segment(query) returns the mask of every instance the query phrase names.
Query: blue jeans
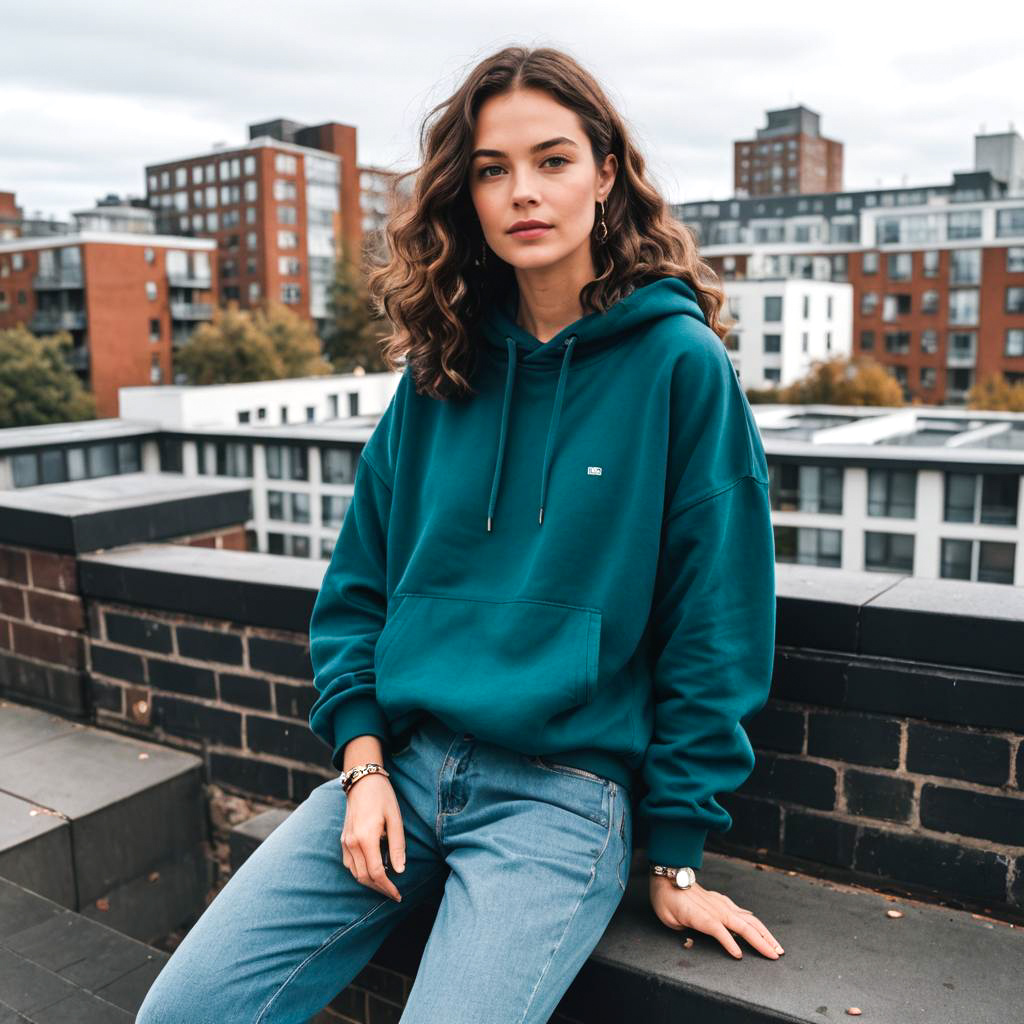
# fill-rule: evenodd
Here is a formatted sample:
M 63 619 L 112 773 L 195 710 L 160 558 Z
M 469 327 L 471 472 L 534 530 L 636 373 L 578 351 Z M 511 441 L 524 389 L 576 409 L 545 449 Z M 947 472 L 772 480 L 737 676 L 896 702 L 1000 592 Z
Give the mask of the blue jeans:
M 403 897 L 401 903 L 358 882 L 343 864 L 340 840 L 347 802 L 338 777 L 316 788 L 227 882 L 166 963 L 141 1005 L 136 1024 L 301 1024 L 317 1013 L 357 976 L 387 936 L 419 901 L 443 889 L 442 900 L 402 1016 L 402 1024 L 540 1024 L 546 1022 L 603 934 L 624 893 L 632 855 L 632 814 L 628 791 L 614 781 L 552 759 L 526 755 L 455 732 L 431 715 L 420 721 L 407 746 L 384 759 L 400 807 L 406 842 L 406 870 L 387 872 Z

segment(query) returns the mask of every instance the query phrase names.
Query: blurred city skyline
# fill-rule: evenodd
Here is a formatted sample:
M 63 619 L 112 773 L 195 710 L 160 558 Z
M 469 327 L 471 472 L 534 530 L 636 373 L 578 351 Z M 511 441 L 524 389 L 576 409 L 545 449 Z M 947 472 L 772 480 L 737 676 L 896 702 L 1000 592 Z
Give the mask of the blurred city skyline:
M 298 0 L 287 7 L 183 1 L 166 10 L 100 0 L 87 7 L 56 0 L 5 12 L 5 60 L 0 72 L 0 190 L 14 191 L 25 214 L 64 219 L 109 193 L 144 196 L 144 165 L 245 141 L 247 124 L 282 117 L 310 124 L 333 120 L 358 127 L 360 163 L 404 171 L 417 163 L 418 127 L 429 108 L 444 98 L 474 63 L 504 45 L 553 46 L 568 50 L 596 74 L 630 124 L 657 183 L 671 203 L 732 196 L 732 141 L 753 136 L 770 109 L 803 104 L 821 115 L 821 133 L 844 144 L 844 189 L 851 190 L 946 183 L 954 171 L 972 167 L 974 134 L 1024 128 L 1019 72 L 1024 46 L 1024 24 L 1001 19 L 996 5 L 973 6 L 971 22 L 957 23 L 940 12 L 869 3 L 823 17 L 820 4 L 789 3 L 769 9 L 729 1 L 703 13 L 655 0 L 639 0 L 627 12 L 570 2 L 556 9 L 528 0 L 512 8 L 465 5 L 426 7 L 406 2 L 359 8 L 316 0 Z

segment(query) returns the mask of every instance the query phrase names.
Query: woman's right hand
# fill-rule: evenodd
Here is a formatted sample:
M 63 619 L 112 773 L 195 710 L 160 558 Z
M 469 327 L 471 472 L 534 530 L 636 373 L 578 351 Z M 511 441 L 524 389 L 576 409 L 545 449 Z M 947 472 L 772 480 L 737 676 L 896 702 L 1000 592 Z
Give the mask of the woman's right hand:
M 403 872 L 405 865 L 405 838 L 399 805 L 389 778 L 381 774 L 372 773 L 357 780 L 351 787 L 347 795 L 347 804 L 341 839 L 344 865 L 360 883 L 377 890 L 400 902 L 402 895 L 386 873 L 381 852 L 381 836 L 387 836 L 389 858 L 396 871 Z

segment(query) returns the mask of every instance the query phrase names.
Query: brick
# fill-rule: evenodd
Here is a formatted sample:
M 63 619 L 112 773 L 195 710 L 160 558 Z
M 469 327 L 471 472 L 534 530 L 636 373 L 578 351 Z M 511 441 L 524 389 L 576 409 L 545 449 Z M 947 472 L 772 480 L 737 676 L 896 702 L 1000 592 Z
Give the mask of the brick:
M 162 659 L 148 658 L 149 682 L 154 687 L 171 692 L 215 699 L 216 695 L 214 677 L 214 673 L 210 670 Z
M 139 654 L 105 646 L 101 644 L 94 643 L 90 645 L 92 672 L 136 683 L 145 683 L 144 660 Z
M 29 551 L 29 561 L 32 585 L 37 588 L 68 593 L 78 593 L 77 570 L 77 562 L 73 556 L 42 551 L 33 549 Z
M 857 834 L 857 825 L 824 816 L 787 809 L 784 822 L 783 853 L 803 859 L 850 869 L 853 863 Z
M 277 675 L 289 676 L 300 679 L 311 681 L 313 676 L 309 655 L 308 644 L 301 644 L 250 636 L 248 641 L 249 645 L 249 659 L 251 668 Z
M 847 769 L 844 771 L 843 786 L 848 812 L 853 815 L 889 820 L 897 822 L 909 822 L 912 810 L 914 784 L 910 781 L 883 774 Z
M 905 835 L 862 826 L 856 849 L 854 869 L 868 874 L 942 892 L 956 892 L 959 896 L 997 902 L 1005 902 L 1007 885 L 1007 858 L 1003 855 L 917 835 Z
M 755 748 L 791 753 L 800 753 L 803 748 L 805 729 L 805 714 L 803 710 L 780 707 L 771 703 L 749 719 L 745 726 L 752 744 Z
M 1020 797 L 995 795 L 927 783 L 922 788 L 920 802 L 920 821 L 923 826 L 938 831 L 950 832 L 1017 846 L 1024 846 L 1024 798 Z
M 194 628 L 179 625 L 177 629 L 178 651 L 181 656 L 199 660 L 238 665 L 242 665 L 242 639 L 238 634 Z
M 290 768 L 290 773 L 292 781 L 292 790 L 290 799 L 297 803 L 305 800 L 313 790 L 322 785 L 327 781 L 338 778 L 339 773 L 335 771 L 330 775 L 325 775 L 308 772 L 297 768 Z
M 85 663 L 84 638 L 73 633 L 61 632 L 37 627 L 24 623 L 12 622 L 13 651 L 18 654 L 70 668 L 82 669 Z
M 1021 740 L 1018 745 L 1016 760 L 1016 786 L 1020 789 L 1024 789 L 1024 740 Z
M 59 595 L 53 592 L 31 590 L 27 592 L 29 616 L 35 623 L 67 630 L 84 631 L 85 619 L 82 599 L 76 595 Z
M 16 699 L 74 716 L 81 716 L 88 713 L 84 674 L 80 671 L 71 671 L 61 666 L 26 660 L 13 655 L 3 654 L 0 658 L 0 692 Z
M 90 602 L 87 606 L 86 610 L 87 616 L 87 630 L 90 636 L 97 639 L 103 639 L 103 614 L 102 607 L 94 602 Z
M 262 796 L 290 800 L 289 771 L 285 767 L 255 758 L 234 756 L 221 753 L 212 753 L 210 757 L 210 781 Z
M 105 614 L 108 641 L 160 653 L 168 653 L 172 651 L 171 631 L 169 625 L 146 618 L 133 615 L 121 614 L 108 610 Z
M 0 545 L 0 578 L 21 584 L 27 585 L 29 581 L 28 576 L 28 564 L 26 555 L 24 551 Z
M 108 683 L 97 679 L 93 679 L 90 686 L 90 690 L 94 707 L 114 712 L 121 715 L 125 715 L 124 700 L 125 688 L 113 683 Z
M 279 714 L 304 721 L 308 723 L 310 712 L 313 704 L 318 697 L 318 693 L 312 685 L 298 687 L 279 683 L 274 686 L 277 710 Z
M 26 618 L 25 603 L 25 590 L 21 587 L 5 584 L 0 584 L 0 614 L 21 619 Z
M 395 1003 L 401 1003 L 404 999 L 403 977 L 398 973 L 369 962 L 360 971 L 352 983 L 372 994 Z
M 273 719 L 249 714 L 246 723 L 248 749 L 255 753 L 265 753 L 327 767 L 331 767 L 331 753 L 326 745 L 313 734 L 308 725 Z
M 206 706 L 196 702 L 163 695 L 154 694 L 152 708 L 153 723 L 162 727 L 166 732 L 189 738 L 209 741 L 213 743 L 241 748 L 241 715 L 237 712 Z
M 771 692 L 773 698 L 804 703 L 842 707 L 845 698 L 847 662 L 843 659 L 823 659 L 800 652 L 779 650 L 775 660 Z
M 835 805 L 836 783 L 836 772 L 832 767 L 805 761 L 762 753 L 758 755 L 753 772 L 740 789 L 744 795 L 760 795 L 824 810 L 833 809 Z
M 807 755 L 878 767 L 897 768 L 899 759 L 900 723 L 896 720 L 868 715 L 822 712 L 811 712 L 809 716 Z
M 906 762 L 907 770 L 917 773 L 942 776 L 994 786 L 1004 785 L 1010 778 L 1010 745 L 1007 739 L 986 734 L 909 722 Z
M 222 672 L 218 674 L 221 701 L 241 705 L 259 710 L 272 710 L 270 683 L 258 677 Z
M 778 805 L 768 801 L 750 798 L 734 793 L 719 794 L 718 801 L 732 819 L 732 827 L 724 833 L 711 833 L 708 838 L 755 849 L 764 848 L 777 851 L 780 845 L 782 810 Z

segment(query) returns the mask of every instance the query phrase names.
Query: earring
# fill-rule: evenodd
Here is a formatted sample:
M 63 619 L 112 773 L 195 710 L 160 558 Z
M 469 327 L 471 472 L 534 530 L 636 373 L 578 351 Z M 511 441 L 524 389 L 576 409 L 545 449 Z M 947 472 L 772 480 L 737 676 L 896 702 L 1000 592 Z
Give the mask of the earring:
M 601 244 L 605 244 L 608 236 L 608 229 L 604 218 L 605 210 L 605 203 L 602 199 L 599 203 L 601 208 L 600 229 L 602 233 L 598 235 L 598 240 Z
M 482 270 L 486 268 L 486 241 L 481 237 L 481 244 L 480 257 L 475 259 L 474 260 L 474 264 L 482 269 Z

